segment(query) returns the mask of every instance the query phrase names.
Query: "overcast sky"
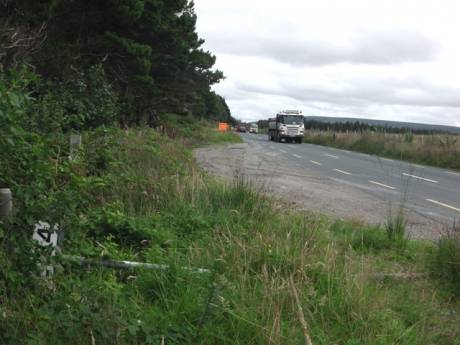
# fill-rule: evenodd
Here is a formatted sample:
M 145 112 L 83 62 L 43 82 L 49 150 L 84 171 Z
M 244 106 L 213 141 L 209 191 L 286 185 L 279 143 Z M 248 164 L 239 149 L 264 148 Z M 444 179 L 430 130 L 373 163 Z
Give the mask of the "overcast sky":
M 226 98 L 234 117 L 247 121 L 269 118 L 281 109 L 301 109 L 305 115 L 357 117 L 417 122 L 460 126 L 460 0 L 261 0 L 195 0 L 199 35 L 206 40 L 205 47 L 217 56 L 217 68 L 223 70 L 227 78 L 214 89 Z

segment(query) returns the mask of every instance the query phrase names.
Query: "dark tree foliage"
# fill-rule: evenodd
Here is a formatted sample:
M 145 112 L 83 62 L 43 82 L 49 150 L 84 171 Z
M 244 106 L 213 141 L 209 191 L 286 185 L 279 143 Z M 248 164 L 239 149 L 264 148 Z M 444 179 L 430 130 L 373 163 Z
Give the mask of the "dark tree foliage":
M 44 28 L 41 37 L 46 37 L 42 44 L 25 57 L 24 62 L 31 65 L 46 79 L 62 81 L 71 80 L 94 66 L 102 66 L 108 80 L 125 106 L 122 120 L 127 123 L 150 122 L 160 113 L 170 112 L 187 114 L 191 112 L 199 116 L 218 119 L 231 118 L 224 100 L 210 90 L 210 86 L 223 79 L 223 72 L 213 69 L 215 58 L 211 53 L 202 49 L 203 41 L 196 33 L 196 17 L 193 1 L 185 0 L 4 0 L 0 2 L 0 22 L 15 31 L 20 29 L 36 33 L 39 28 Z

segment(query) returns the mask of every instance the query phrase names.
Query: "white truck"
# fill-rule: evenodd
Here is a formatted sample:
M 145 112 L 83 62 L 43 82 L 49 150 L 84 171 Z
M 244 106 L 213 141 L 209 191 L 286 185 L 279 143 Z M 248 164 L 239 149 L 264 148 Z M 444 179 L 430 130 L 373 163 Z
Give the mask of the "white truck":
M 249 132 L 250 133 L 252 133 L 257 134 L 258 132 L 258 125 L 256 123 L 252 123 L 251 125 L 250 123 Z
M 269 140 L 280 142 L 282 141 L 289 142 L 301 143 L 304 136 L 304 118 L 301 111 L 295 110 L 286 110 L 278 113 L 275 118 L 270 118 L 269 121 L 268 136 Z

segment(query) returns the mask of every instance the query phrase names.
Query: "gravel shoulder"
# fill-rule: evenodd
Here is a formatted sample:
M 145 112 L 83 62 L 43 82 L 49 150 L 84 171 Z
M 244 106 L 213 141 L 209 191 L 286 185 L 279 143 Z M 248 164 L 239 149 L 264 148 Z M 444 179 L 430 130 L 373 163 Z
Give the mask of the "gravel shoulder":
M 307 169 L 302 169 L 280 156 L 268 156 L 262 154 L 246 143 L 221 146 L 212 146 L 196 149 L 194 155 L 199 165 L 208 172 L 226 181 L 232 181 L 237 177 L 243 177 L 257 188 L 265 193 L 279 197 L 295 205 L 297 209 L 317 212 L 341 219 L 362 221 L 372 224 L 384 224 L 391 210 L 396 211 L 399 205 L 392 205 L 387 201 L 352 186 L 344 184 L 332 178 L 325 177 Z M 437 221 L 422 215 L 410 209 L 406 209 L 405 213 L 408 220 L 408 230 L 412 238 L 433 240 L 439 236 L 444 226 Z

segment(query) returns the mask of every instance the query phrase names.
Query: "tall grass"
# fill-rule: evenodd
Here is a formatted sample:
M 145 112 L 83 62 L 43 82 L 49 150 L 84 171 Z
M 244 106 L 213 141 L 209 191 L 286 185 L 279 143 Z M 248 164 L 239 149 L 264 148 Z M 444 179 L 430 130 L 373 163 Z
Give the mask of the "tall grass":
M 429 165 L 460 170 L 460 142 L 458 135 L 442 134 L 424 135 L 420 135 L 408 133 L 404 134 L 397 134 L 371 131 L 342 133 L 329 131 L 307 130 L 305 134 L 305 142 L 321 145 L 330 146 L 371 154 L 374 154 Z
M 178 142 L 151 130 L 130 130 L 111 136 L 108 155 L 101 154 L 108 160 L 104 172 L 88 192 L 97 197 L 91 211 L 81 215 L 82 223 L 69 234 L 64 247 L 65 252 L 89 256 L 119 258 L 168 264 L 171 269 L 164 271 L 135 271 L 123 272 L 107 269 L 83 269 L 66 264 L 59 267 L 52 282 L 52 297 L 36 292 L 16 301 L 1 297 L 0 309 L 0 343 L 139 344 L 304 344 L 307 334 L 314 344 L 454 344 L 459 335 L 457 328 L 459 317 L 446 320 L 438 315 L 445 303 L 428 282 L 420 281 L 415 289 L 410 281 L 379 281 L 373 278 L 374 273 L 416 269 L 417 261 L 399 261 L 388 254 L 395 248 L 391 245 L 377 250 L 363 250 L 357 239 L 366 236 L 368 229 L 361 225 L 344 222 L 339 225 L 322 216 L 296 212 L 281 202 L 272 200 L 257 191 L 240 176 L 231 184 L 221 184 L 205 174 L 195 165 L 189 150 Z M 188 272 L 187 268 L 204 267 L 212 270 L 213 274 L 199 275 Z M 105 147 L 103 138 L 87 139 L 99 141 L 98 147 Z M 96 153 L 89 146 L 87 154 L 92 158 Z M 382 236 L 369 241 L 376 246 Z M 81 171 L 92 168 L 82 163 Z M 385 234 L 383 229 L 375 229 L 377 234 Z
M 443 283 L 447 283 L 446 282 L 452 286 L 452 290 L 457 294 L 459 294 L 460 284 L 460 227 L 457 226 L 445 232 L 443 236 L 438 240 L 432 259 L 431 265 L 432 273 L 439 278 L 440 278 Z

